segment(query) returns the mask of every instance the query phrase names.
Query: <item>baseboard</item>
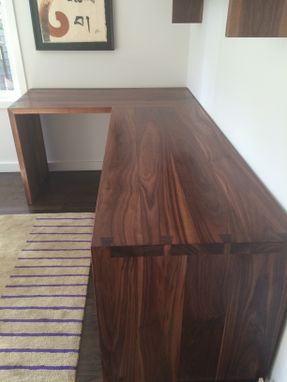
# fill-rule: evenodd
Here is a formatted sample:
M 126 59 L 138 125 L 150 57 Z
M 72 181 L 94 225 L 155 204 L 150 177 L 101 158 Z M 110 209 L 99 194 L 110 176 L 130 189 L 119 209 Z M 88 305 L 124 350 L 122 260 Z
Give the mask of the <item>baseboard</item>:
M 0 162 L 0 172 L 19 172 L 20 170 L 18 162 Z
M 88 171 L 101 170 L 103 162 L 99 160 L 97 161 L 78 161 L 56 162 L 58 161 L 53 162 L 49 162 L 48 165 L 50 171 Z M 19 167 L 18 162 L 0 162 L 0 172 L 18 172 L 20 171 Z
M 49 170 L 52 171 L 90 171 L 101 170 L 102 168 L 103 161 L 97 160 L 99 161 L 65 161 L 67 162 L 61 161 L 53 161 L 48 163 Z

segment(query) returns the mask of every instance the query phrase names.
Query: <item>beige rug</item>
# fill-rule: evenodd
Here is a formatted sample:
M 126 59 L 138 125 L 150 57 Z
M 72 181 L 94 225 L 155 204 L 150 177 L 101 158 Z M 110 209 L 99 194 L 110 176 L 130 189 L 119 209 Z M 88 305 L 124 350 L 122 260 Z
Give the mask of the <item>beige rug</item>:
M 0 378 L 0 382 L 74 382 L 75 380 L 86 295 L 90 262 L 90 245 L 95 215 L 86 213 L 80 214 L 63 214 L 17 215 L 0 216 Z

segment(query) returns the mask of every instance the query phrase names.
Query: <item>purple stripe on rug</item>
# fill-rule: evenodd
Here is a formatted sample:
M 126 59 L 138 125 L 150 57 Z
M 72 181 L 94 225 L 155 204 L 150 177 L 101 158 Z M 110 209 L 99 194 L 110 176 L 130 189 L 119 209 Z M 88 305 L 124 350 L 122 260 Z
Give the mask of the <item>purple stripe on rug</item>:
M 18 299 L 25 298 L 43 298 L 41 297 L 50 298 L 85 298 L 86 296 L 87 295 L 77 294 L 71 294 L 53 295 L 45 295 L 41 294 L 43 295 L 9 295 L 1 296 L 0 298 L 3 299 L 15 299 L 20 298 Z
M 37 349 L 29 348 L 2 348 L 4 349 L 0 349 L 0 353 L 79 353 L 79 350 L 75 349 L 47 349 L 35 348 Z
M 11 275 L 10 278 L 43 278 L 60 277 L 81 277 L 85 276 L 86 277 L 90 275 L 88 274 L 56 274 L 52 275 Z
M 22 332 L 24 333 L 0 333 L 0 337 L 81 337 L 81 333 L 47 333 L 49 332 L 43 333 L 26 333 Z
M 61 217 L 55 218 L 57 217 L 36 217 L 35 221 L 36 220 L 42 220 L 40 221 L 46 220 L 50 221 L 51 220 L 73 220 L 71 221 L 77 220 L 75 221 L 80 220 L 94 220 L 94 218 L 92 217 Z
M 80 266 L 75 265 L 71 266 L 67 265 L 61 265 L 63 266 L 57 265 L 53 265 L 51 266 L 45 265 L 41 266 L 15 266 L 15 268 L 19 269 L 42 268 L 90 268 L 90 265 L 78 265 Z
M 50 227 L 57 228 L 93 228 L 93 225 L 33 225 L 33 228 L 52 228 Z
M 41 318 L 39 319 L 0 319 L 0 322 L 6 323 L 10 322 L 17 323 L 82 323 L 83 321 L 84 320 L 76 319 L 51 319 Z
M 80 307 L 62 306 L 52 306 L 48 307 L 42 306 L 23 306 L 19 307 L 12 306 L 8 307 L 0 307 L 0 310 L 84 310 L 84 307 Z
M 86 257 L 85 256 L 82 256 L 78 257 L 18 257 L 18 260 L 78 260 L 87 259 L 91 259 L 91 257 L 90 256 Z
M 75 370 L 78 368 L 75 366 L 33 366 L 15 365 L 16 366 L 10 365 L 8 366 L 4 365 L 0 365 L 0 370 L 28 370 L 33 371 L 42 370 L 53 371 L 51 370 L 58 371 L 71 370 Z
M 92 241 L 90 240 L 28 240 L 25 242 L 30 243 L 89 243 Z
M 89 251 L 92 249 L 90 248 L 76 248 L 68 249 L 70 248 L 58 249 L 60 248 L 55 249 L 51 248 L 47 248 L 41 249 L 42 248 L 38 248 L 36 249 L 22 249 L 23 252 L 51 252 L 49 251 L 54 252 L 69 251 L 67 252 L 74 251 Z
M 36 232 L 31 232 L 30 235 L 92 235 L 92 233 L 84 233 L 68 232 L 38 232 L 40 233 Z
M 11 285 L 7 285 L 6 288 L 22 288 L 39 287 L 62 287 L 79 286 L 86 286 L 89 284 L 85 283 L 83 284 L 33 284 Z

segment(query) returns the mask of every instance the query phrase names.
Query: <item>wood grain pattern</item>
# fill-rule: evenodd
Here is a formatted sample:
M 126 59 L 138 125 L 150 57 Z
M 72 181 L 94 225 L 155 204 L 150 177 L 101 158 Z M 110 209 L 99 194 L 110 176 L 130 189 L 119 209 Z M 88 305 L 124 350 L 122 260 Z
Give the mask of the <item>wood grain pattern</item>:
M 287 37 L 287 0 L 230 0 L 226 32 L 226 36 L 231 37 Z
M 113 107 L 97 204 L 93 246 L 94 271 L 102 345 L 105 381 L 139 382 L 158 381 L 196 382 L 217 381 L 253 381 L 259 377 L 267 377 L 285 316 L 287 286 L 284 280 L 286 274 L 287 216 L 196 101 L 191 97 L 172 102 Z M 147 334 L 140 337 L 135 328 L 140 326 L 138 313 L 142 308 L 147 317 L 154 317 L 155 312 L 161 312 L 156 321 L 160 326 L 151 325 Z M 173 264 L 172 259 L 183 262 L 184 268 L 168 287 L 167 282 L 174 273 L 170 268 L 158 264 Z M 170 327 L 164 342 L 160 336 L 163 319 L 177 321 L 176 327 Z M 176 293 L 183 295 L 173 312 L 166 313 L 166 291 L 171 299 L 167 304 L 173 306 Z M 173 345 L 174 358 L 164 357 Z M 142 291 L 147 289 L 149 298 L 143 298 Z M 148 280 L 144 288 L 141 283 L 142 276 Z M 177 325 L 182 325 L 182 336 L 178 341 L 180 330 Z M 176 344 L 170 345 L 171 338 L 177 338 Z M 273 315 L 280 308 L 279 318 Z M 275 276 L 280 268 L 282 273 L 279 277 Z M 181 323 L 178 312 L 183 312 Z M 146 346 L 149 351 L 141 353 Z M 116 317 L 116 321 L 111 321 L 110 317 Z M 141 338 L 142 344 L 135 341 Z M 261 286 L 262 296 L 258 293 Z
M 252 381 L 258 377 L 267 377 L 283 325 L 287 303 L 287 215 L 223 135 L 187 89 L 134 89 L 64 90 L 31 90 L 10 108 L 10 114 L 15 140 L 19 145 L 27 177 L 32 173 L 32 189 L 40 184 L 32 164 L 38 154 L 29 152 L 41 141 L 39 119 L 30 116 L 36 113 L 67 113 L 112 111 L 96 211 L 96 219 L 92 248 L 104 377 L 104 382 L 161 382 Z M 37 135 L 28 139 L 30 125 Z M 43 153 L 39 152 L 40 164 L 45 162 Z
M 263 255 L 243 255 L 229 256 L 228 254 L 217 256 L 210 255 L 192 256 L 188 259 L 186 282 L 181 348 L 180 381 L 256 381 L 261 377 L 266 377 L 270 371 L 280 332 L 284 324 L 287 302 L 287 287 L 286 280 L 287 264 L 286 251 Z
M 141 382 L 145 381 L 154 382 L 176 382 L 178 369 L 184 287 L 184 280 L 186 265 L 186 258 L 182 257 L 174 258 L 170 257 L 112 258 L 109 249 L 104 249 L 93 252 L 97 306 L 101 340 L 104 382 L 136 381 Z
M 188 245 L 204 249 L 208 246 L 210 251 L 217 251 L 227 243 L 264 243 L 268 249 L 272 243 L 286 243 L 287 221 L 286 215 L 242 159 L 235 151 L 191 96 L 190 100 L 177 103 L 173 106 L 120 108 L 113 109 L 104 162 L 96 213 L 97 218 L 92 246 L 101 247 L 105 238 L 109 238 L 109 246 L 127 248 L 154 245 L 164 245 L 169 240 L 173 251 L 177 252 L 175 246 Z
M 216 381 L 217 367 L 221 349 L 222 338 L 224 331 L 225 317 L 228 304 L 228 267 L 229 261 L 228 254 L 223 254 L 216 256 L 208 254 L 189 256 L 187 266 L 185 286 L 185 298 L 184 303 L 183 324 L 180 356 L 179 381 Z
M 202 23 L 203 7 L 204 1 L 202 0 L 173 0 L 173 11 L 172 22 L 175 23 Z
M 46 176 L 47 164 L 39 117 L 40 114 L 69 114 L 92 113 L 110 113 L 113 107 L 131 105 L 151 106 L 155 104 L 160 105 L 172 104 L 175 102 L 179 102 L 190 97 L 188 90 L 179 88 L 168 88 L 164 89 L 156 88 L 150 89 L 34 89 L 30 90 L 25 94 L 9 108 L 9 113 L 23 181 L 26 196 L 28 204 L 31 205 L 37 200 L 42 185 L 42 181 Z M 33 131 L 29 129 L 24 133 L 25 123 L 28 119 L 33 120 L 34 129 L 30 139 L 24 139 Z M 38 169 L 32 168 L 36 166 L 30 159 L 38 155 L 39 158 Z M 43 173 L 38 172 L 41 166 Z M 38 126 L 36 129 L 36 122 Z
M 119 88 L 113 89 L 31 89 L 8 108 L 14 114 L 29 114 L 33 113 L 40 114 L 56 114 L 61 113 L 65 114 L 78 113 L 110 113 L 113 107 L 140 106 L 149 106 L 173 104 L 190 98 L 190 91 L 186 88 L 139 88 L 123 89 Z
M 287 297 L 287 282 L 286 275 L 287 269 L 286 250 L 285 252 L 261 255 L 237 255 L 230 258 L 228 289 L 229 297 L 229 305 L 227 311 L 221 352 L 219 360 L 216 379 L 221 380 L 243 380 L 252 379 L 256 380 L 260 377 L 266 377 L 270 371 L 280 332 L 283 326 L 286 315 Z
M 31 204 L 39 192 L 48 175 L 48 168 L 46 155 L 42 132 L 40 118 L 38 114 L 15 115 L 10 112 L 9 115 L 13 134 L 21 172 L 24 187 L 28 203 Z

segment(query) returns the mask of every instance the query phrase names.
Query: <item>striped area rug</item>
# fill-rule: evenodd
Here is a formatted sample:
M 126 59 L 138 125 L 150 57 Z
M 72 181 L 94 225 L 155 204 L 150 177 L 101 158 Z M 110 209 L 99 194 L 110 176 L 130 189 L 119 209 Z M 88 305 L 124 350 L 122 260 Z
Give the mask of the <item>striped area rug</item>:
M 0 216 L 0 361 L 0 382 L 74 382 L 76 373 L 90 264 L 90 253 L 91 239 L 94 222 L 94 214 L 60 214 L 22 215 Z

